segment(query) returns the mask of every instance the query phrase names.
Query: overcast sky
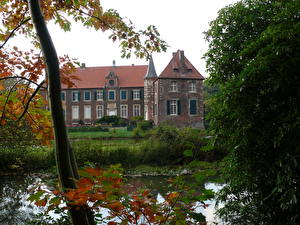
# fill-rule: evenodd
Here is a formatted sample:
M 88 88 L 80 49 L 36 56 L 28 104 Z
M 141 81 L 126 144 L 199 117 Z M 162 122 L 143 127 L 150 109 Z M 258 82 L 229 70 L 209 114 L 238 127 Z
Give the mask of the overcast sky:
M 100 0 L 104 9 L 112 8 L 118 10 L 121 16 L 131 19 L 138 29 L 144 29 L 151 24 L 155 25 L 158 29 L 163 39 L 168 43 L 169 47 L 166 53 L 153 54 L 153 57 L 158 75 L 166 67 L 171 58 L 172 53 L 179 49 L 185 51 L 185 55 L 204 77 L 208 76 L 205 70 L 205 61 L 201 58 L 207 49 L 208 45 L 204 39 L 203 32 L 209 29 L 209 22 L 216 18 L 218 10 L 227 5 L 237 2 L 237 0 L 142 0 Z M 59 55 L 66 54 L 76 58 L 81 62 L 86 63 L 86 66 L 107 66 L 112 65 L 112 61 L 116 59 L 116 65 L 147 64 L 146 60 L 139 60 L 134 56 L 129 59 L 121 59 L 119 45 L 108 39 L 109 33 L 96 32 L 79 26 L 73 26 L 72 31 L 66 33 L 51 25 L 50 30 L 56 48 Z

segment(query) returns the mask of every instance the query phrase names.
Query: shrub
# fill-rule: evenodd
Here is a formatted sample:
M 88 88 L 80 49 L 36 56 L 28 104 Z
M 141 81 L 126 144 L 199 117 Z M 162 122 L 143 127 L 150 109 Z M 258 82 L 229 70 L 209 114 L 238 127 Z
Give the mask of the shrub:
M 118 116 L 105 116 L 95 122 L 97 123 L 111 125 L 116 127 L 123 126 L 127 126 L 128 124 L 128 120 L 124 118 L 122 118 Z

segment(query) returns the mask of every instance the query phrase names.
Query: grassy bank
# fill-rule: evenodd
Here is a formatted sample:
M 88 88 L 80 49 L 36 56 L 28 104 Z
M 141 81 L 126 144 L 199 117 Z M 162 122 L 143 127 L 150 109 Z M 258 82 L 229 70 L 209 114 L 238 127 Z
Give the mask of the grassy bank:
M 114 128 L 110 128 L 109 131 L 87 131 L 89 132 L 83 131 L 74 132 L 70 131 L 68 133 L 70 138 L 73 139 L 100 139 L 105 138 L 103 139 L 116 138 L 132 138 L 133 136 L 133 132 L 131 131 L 127 131 L 126 129 Z
M 70 136 L 75 137 L 71 141 L 79 166 L 83 165 L 87 162 L 91 162 L 100 167 L 106 166 L 112 164 L 120 164 L 126 168 L 134 168 L 142 165 L 158 167 L 187 165 L 192 161 L 201 161 L 212 162 L 220 160 L 225 153 L 219 150 L 208 151 L 202 149 L 206 144 L 206 140 L 201 132 L 197 130 L 188 128 L 186 129 L 179 129 L 165 126 L 167 127 L 159 127 L 153 130 L 148 134 L 148 138 L 141 139 L 127 138 L 133 133 L 123 129 L 118 129 L 104 132 L 100 131 L 78 132 L 70 132 Z M 32 146 L 30 147 L 15 148 L 7 147 L 0 150 L 0 171 L 11 170 L 31 170 L 48 169 L 55 166 L 54 154 L 51 147 Z M 104 134 L 113 139 L 103 139 Z M 93 137 L 98 137 L 102 140 L 94 140 Z M 185 153 L 188 149 L 188 154 Z M 125 139 L 119 139 L 126 137 Z

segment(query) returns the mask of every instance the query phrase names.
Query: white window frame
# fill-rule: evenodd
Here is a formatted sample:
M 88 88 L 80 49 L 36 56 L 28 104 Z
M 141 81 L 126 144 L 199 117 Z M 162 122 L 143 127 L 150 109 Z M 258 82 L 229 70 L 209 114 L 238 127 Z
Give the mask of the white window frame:
M 141 98 L 141 96 L 140 89 L 133 89 L 133 100 L 140 100 Z
M 170 115 L 178 115 L 178 100 L 176 99 L 171 99 L 170 102 Z
M 99 119 L 103 117 L 104 115 L 104 105 L 96 105 L 96 118 Z
M 196 82 L 194 81 L 189 81 L 189 92 L 191 92 L 195 93 L 196 91 Z
M 90 102 L 92 97 L 91 95 L 91 91 L 84 91 L 83 94 L 83 100 L 86 102 Z M 89 99 L 85 99 L 86 96 L 84 95 L 87 93 L 89 93 L 90 98 Z
M 122 101 L 126 101 L 128 98 L 128 91 L 123 89 L 123 91 L 121 88 L 120 93 L 120 100 Z M 126 93 L 126 99 L 122 99 L 122 95 L 121 94 L 124 90 Z
M 72 91 L 72 102 L 78 102 L 79 100 L 79 91 Z M 73 97 L 74 97 L 74 94 L 76 94 L 75 96 L 75 100 Z
M 107 100 L 110 101 L 115 101 L 116 99 L 116 91 L 114 90 L 108 90 L 107 95 Z M 110 99 L 110 92 L 114 92 L 114 99 Z
M 91 105 L 84 105 L 84 119 L 89 119 L 90 121 L 91 117 Z
M 96 100 L 99 101 L 103 101 L 103 90 L 97 90 L 96 93 Z
M 80 109 L 78 105 L 74 106 L 72 106 L 72 120 L 79 120 L 79 111 Z M 76 108 L 76 112 L 75 110 Z
M 141 116 L 141 109 L 140 104 L 133 104 L 133 116 Z
M 171 81 L 170 88 L 170 92 L 177 92 L 178 90 L 178 82 L 176 81 Z
M 122 104 L 120 106 L 120 117 L 124 118 L 128 118 L 128 105 Z

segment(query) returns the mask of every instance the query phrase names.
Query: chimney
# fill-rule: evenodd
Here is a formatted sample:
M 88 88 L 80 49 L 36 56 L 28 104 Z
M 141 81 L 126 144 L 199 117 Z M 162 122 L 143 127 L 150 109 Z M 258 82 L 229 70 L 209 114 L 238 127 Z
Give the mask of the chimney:
M 117 61 L 113 60 L 113 65 L 114 69 L 116 66 L 116 62 Z
M 80 67 L 81 69 L 85 69 L 86 65 L 85 63 L 82 63 Z
M 173 57 L 176 55 L 176 52 L 174 52 L 172 53 Z
M 184 65 L 184 51 L 179 50 L 179 59 L 180 65 Z

